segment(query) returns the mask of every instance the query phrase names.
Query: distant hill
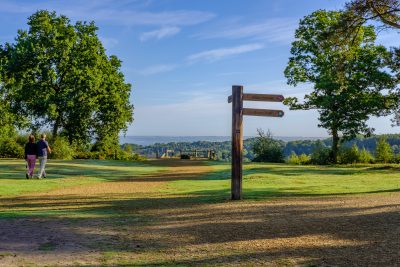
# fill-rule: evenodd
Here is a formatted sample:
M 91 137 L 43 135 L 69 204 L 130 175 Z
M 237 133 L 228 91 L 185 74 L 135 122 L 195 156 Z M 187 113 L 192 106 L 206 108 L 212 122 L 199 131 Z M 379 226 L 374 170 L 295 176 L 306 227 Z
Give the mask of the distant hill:
M 219 160 L 225 161 L 229 161 L 231 157 L 231 142 L 229 137 L 216 137 L 219 138 L 229 139 L 225 141 L 192 141 L 176 142 L 178 141 L 163 143 L 160 142 L 149 145 L 144 145 L 128 143 L 124 144 L 130 145 L 135 152 L 147 157 L 156 157 L 157 154 L 162 154 L 167 150 L 182 151 L 205 150 L 215 150 Z M 315 147 L 319 145 L 330 147 L 331 145 L 331 139 L 327 138 L 323 139 L 319 138 L 308 138 L 292 140 L 289 140 L 295 137 L 286 138 L 282 137 L 276 137 L 273 139 L 281 140 L 280 142 L 285 156 L 289 156 L 293 152 L 299 155 L 303 153 L 306 154 L 311 154 Z M 348 147 L 356 144 L 360 149 L 365 148 L 371 152 L 375 152 L 376 143 L 378 138 L 382 137 L 386 138 L 396 155 L 400 153 L 400 134 L 388 134 L 386 135 L 376 135 L 366 138 L 361 136 L 340 145 L 343 147 Z M 245 161 L 249 161 L 253 159 L 254 155 L 252 148 L 256 137 L 248 137 L 244 141 L 244 157 Z M 188 139 L 192 138 L 196 139 L 201 137 L 187 137 Z M 165 137 L 170 138 L 179 138 L 177 137 Z

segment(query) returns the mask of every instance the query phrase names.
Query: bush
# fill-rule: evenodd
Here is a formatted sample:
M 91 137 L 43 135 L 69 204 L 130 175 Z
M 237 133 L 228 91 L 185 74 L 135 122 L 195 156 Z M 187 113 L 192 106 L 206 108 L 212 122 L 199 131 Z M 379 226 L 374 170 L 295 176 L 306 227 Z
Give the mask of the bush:
M 339 162 L 343 164 L 351 164 L 355 163 L 360 162 L 360 157 L 358 148 L 356 144 L 353 144 L 353 146 L 349 148 L 343 148 L 339 150 Z
M 16 142 L 15 140 L 11 139 L 4 139 L 0 144 L 0 157 L 3 158 L 24 158 L 24 147 L 23 147 Z
M 389 163 L 393 161 L 394 159 L 394 154 L 392 149 L 389 143 L 384 138 L 380 138 L 378 141 L 376 146 L 375 157 L 376 162 L 385 163 Z
M 364 148 L 359 152 L 359 163 L 374 163 L 374 158 L 373 156 L 369 151 Z
M 53 141 L 52 145 L 50 145 L 52 152 L 49 156 L 50 158 L 57 159 L 69 160 L 74 158 L 75 152 L 75 148 L 74 146 L 69 144 L 69 143 L 65 138 L 61 137 L 56 137 Z
M 321 165 L 325 165 L 330 164 L 332 163 L 331 150 L 330 148 L 322 146 L 317 146 L 312 152 L 310 161 L 312 164 Z
M 310 163 L 310 156 L 307 155 L 303 153 L 302 154 L 298 156 L 295 152 L 292 151 L 291 155 L 288 157 L 287 162 L 287 163 L 291 164 L 300 165 L 305 165 Z
M 311 160 L 311 157 L 310 156 L 305 154 L 306 153 L 302 153 L 302 154 L 298 156 L 300 163 L 301 164 L 303 165 L 310 164 Z
M 255 155 L 253 161 L 258 162 L 270 162 L 279 163 L 284 162 L 283 146 L 279 141 L 272 139 L 272 135 L 269 131 L 266 133 L 260 129 L 257 129 L 259 136 L 256 140 L 253 146 L 253 150 Z
M 287 160 L 287 163 L 296 165 L 300 164 L 299 156 L 294 152 L 292 151 Z

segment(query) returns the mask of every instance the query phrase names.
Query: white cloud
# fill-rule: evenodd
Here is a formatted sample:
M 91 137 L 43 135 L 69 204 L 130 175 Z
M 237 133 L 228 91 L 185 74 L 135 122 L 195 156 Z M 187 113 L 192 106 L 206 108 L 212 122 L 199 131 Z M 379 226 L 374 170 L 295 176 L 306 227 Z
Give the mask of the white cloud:
M 232 39 L 250 38 L 254 40 L 261 40 L 269 42 L 288 44 L 294 39 L 294 32 L 297 27 L 298 23 L 297 19 L 289 18 L 275 18 L 266 20 L 260 23 L 245 25 L 240 25 L 237 21 L 233 22 L 229 25 L 217 30 L 209 32 L 202 33 L 197 35 L 198 38 L 203 39 L 225 38 Z
M 205 22 L 215 17 L 214 13 L 192 10 L 179 10 L 159 12 L 154 12 L 144 11 L 143 8 L 149 6 L 149 1 L 145 5 L 140 1 L 94 1 L 90 0 L 86 1 L 50 1 L 38 3 L 32 1 L 23 5 L 17 3 L 13 1 L 2 0 L 0 6 L 0 11 L 11 13 L 32 13 L 40 9 L 54 10 L 73 19 L 89 21 L 94 20 L 95 22 L 102 21 L 117 25 L 127 26 L 142 25 L 172 26 L 189 25 L 194 25 Z
M 109 49 L 116 46 L 119 42 L 118 40 L 114 38 L 100 37 L 99 38 L 101 41 L 103 45 L 106 49 Z
M 259 43 L 255 43 L 251 44 L 247 44 L 234 47 L 223 48 L 204 51 L 199 53 L 193 54 L 187 57 L 187 62 L 188 60 L 191 64 L 192 63 L 199 61 L 207 61 L 211 62 L 219 60 L 227 57 L 236 55 L 250 52 L 261 49 L 265 46 L 264 45 Z
M 160 64 L 158 65 L 150 66 L 150 67 L 143 69 L 145 70 L 140 71 L 140 74 L 145 75 L 152 75 L 160 73 L 167 72 L 171 71 L 177 68 L 177 65 L 169 64 Z
M 158 40 L 178 34 L 180 32 L 180 28 L 178 27 L 163 27 L 157 30 L 143 33 L 140 37 L 141 42 L 142 41 L 146 41 L 150 39 L 154 39 Z

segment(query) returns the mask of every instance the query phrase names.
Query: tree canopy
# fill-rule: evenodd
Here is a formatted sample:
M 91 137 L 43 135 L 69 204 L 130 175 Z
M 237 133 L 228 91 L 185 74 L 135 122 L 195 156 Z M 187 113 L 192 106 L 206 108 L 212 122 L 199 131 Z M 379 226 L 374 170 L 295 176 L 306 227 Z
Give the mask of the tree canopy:
M 381 21 L 384 25 L 395 28 L 400 30 L 400 0 L 352 0 L 346 4 L 347 18 L 346 23 L 347 21 L 348 26 L 359 26 L 363 24 L 369 20 L 377 20 Z
M 397 100 L 394 94 L 384 95 L 385 90 L 394 88 L 395 82 L 391 72 L 386 69 L 390 55 L 386 48 L 374 44 L 376 37 L 373 26 L 362 26 L 356 31 L 351 32 L 351 39 L 339 33 L 335 33 L 336 26 L 342 21 L 343 12 L 318 10 L 302 19 L 295 34 L 296 40 L 292 43 L 291 54 L 285 73 L 288 83 L 295 86 L 299 83 L 309 82 L 313 84 L 313 91 L 306 95 L 302 103 L 296 98 L 286 98 L 285 103 L 292 109 L 317 109 L 319 113 L 320 127 L 327 129 L 332 136 L 332 160 L 336 163 L 340 135 L 349 140 L 360 133 L 366 135 L 372 134 L 373 129 L 368 126 L 366 122 L 371 115 L 381 115 L 391 111 Z
M 13 113 L 28 119 L 30 129 L 50 128 L 54 136 L 61 135 L 66 136 L 70 142 L 87 143 L 95 138 L 101 143 L 110 144 L 111 140 L 118 145 L 118 135 L 121 130 L 126 130 L 128 124 L 133 121 L 133 107 L 129 101 L 131 85 L 125 82 L 124 76 L 120 70 L 121 62 L 116 56 L 107 56 L 104 48 L 96 33 L 98 29 L 93 22 L 88 23 L 78 21 L 73 25 L 67 17 L 51 12 L 42 10 L 35 13 L 28 18 L 29 30 L 19 30 L 14 43 L 6 43 L 0 50 L 3 60 L 3 76 L 2 97 L 8 101 L 10 109 Z

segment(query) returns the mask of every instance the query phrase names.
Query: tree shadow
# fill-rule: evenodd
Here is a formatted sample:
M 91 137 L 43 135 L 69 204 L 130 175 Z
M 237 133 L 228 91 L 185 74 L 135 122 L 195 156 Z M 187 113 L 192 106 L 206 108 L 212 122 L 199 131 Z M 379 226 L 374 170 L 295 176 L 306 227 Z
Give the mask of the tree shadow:
M 320 265 L 394 266 L 398 263 L 400 208 L 397 195 L 383 199 L 375 197 L 368 206 L 364 203 L 368 198 L 351 199 L 343 197 L 305 197 L 298 199 L 277 199 L 266 202 L 258 202 L 245 201 L 233 202 L 222 200 L 210 203 L 204 199 L 213 198 L 216 192 L 202 192 L 194 196 L 182 197 L 130 198 L 123 196 L 108 198 L 87 198 L 80 196 L 35 197 L 20 199 L 11 199 L 2 200 L 2 204 L 7 203 L 7 209 L 17 209 L 24 208 L 32 215 L 19 218 L 0 219 L 0 251 L 11 251 L 17 254 L 24 253 L 38 253 L 40 247 L 50 243 L 54 245 L 53 254 L 104 252 L 143 254 L 161 253 L 165 259 L 159 258 L 136 264 L 131 263 L 126 266 L 136 265 L 143 266 L 177 264 L 188 265 L 234 264 L 241 263 L 274 262 L 286 259 L 313 259 L 313 263 Z M 61 210 L 65 213 L 48 213 L 40 217 L 35 213 L 49 208 L 54 211 Z M 189 257 L 168 255 L 172 252 L 188 253 Z M 76 207 L 71 210 L 65 207 L 72 204 Z M 196 257 L 190 257 L 190 251 L 195 252 Z M 112 266 L 125 266 L 114 262 Z

